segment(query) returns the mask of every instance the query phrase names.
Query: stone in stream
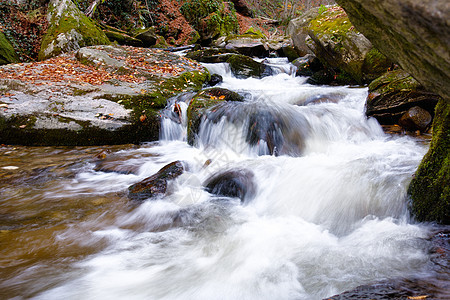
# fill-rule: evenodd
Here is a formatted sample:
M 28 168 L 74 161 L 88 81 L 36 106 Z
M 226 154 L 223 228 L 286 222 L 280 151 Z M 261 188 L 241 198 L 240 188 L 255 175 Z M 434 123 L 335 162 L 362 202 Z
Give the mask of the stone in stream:
M 184 167 L 181 161 L 176 161 L 167 165 L 161 169 L 153 175 L 129 187 L 129 192 L 128 197 L 133 200 L 142 201 L 148 198 L 153 197 L 159 195 L 163 195 L 166 193 L 167 185 L 168 181 L 176 178 L 182 174 L 184 170 Z
M 418 106 L 415 106 L 411 108 L 400 118 L 399 123 L 403 128 L 410 131 L 414 131 L 419 130 L 422 132 L 426 131 L 430 124 L 431 124 L 432 118 L 431 114 L 426 110 Z
M 242 204 L 249 201 L 255 196 L 256 188 L 254 181 L 254 175 L 251 171 L 242 169 L 240 170 L 230 170 L 222 172 L 211 177 L 204 183 L 205 187 L 208 192 L 215 195 L 235 198 L 239 198 Z

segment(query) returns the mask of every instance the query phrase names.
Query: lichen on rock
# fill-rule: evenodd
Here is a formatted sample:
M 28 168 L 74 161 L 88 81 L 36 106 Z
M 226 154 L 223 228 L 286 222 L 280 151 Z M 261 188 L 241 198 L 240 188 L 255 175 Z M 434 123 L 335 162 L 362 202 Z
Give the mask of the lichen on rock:
M 13 47 L 6 37 L 3 33 L 4 32 L 0 31 L 0 65 L 19 62 L 19 59 L 16 54 Z

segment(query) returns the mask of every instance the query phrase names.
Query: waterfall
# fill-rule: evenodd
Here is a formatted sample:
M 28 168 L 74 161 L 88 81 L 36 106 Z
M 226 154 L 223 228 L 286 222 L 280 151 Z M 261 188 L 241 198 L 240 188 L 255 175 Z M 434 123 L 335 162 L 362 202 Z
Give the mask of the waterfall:
M 55 237 L 75 244 L 102 243 L 102 249 L 77 261 L 66 272 L 66 277 L 36 294 L 37 299 L 321 299 L 367 283 L 431 273 L 427 224 L 415 224 L 409 216 L 405 190 L 428 147 L 409 137 L 396 137 L 385 135 L 376 120 L 365 118 L 364 105 L 367 94 L 367 88 L 313 86 L 305 83 L 306 78 L 293 76 L 295 68 L 286 61 L 270 60 L 264 62 L 274 69 L 273 75 L 260 79 L 240 79 L 233 77 L 227 64 L 204 64 L 211 72 L 222 75 L 224 80 L 219 86 L 242 94 L 246 99 L 242 102 L 222 103 L 203 117 L 194 147 L 186 143 L 186 110 L 193 94 L 186 94 L 170 99 L 162 117 L 161 142 L 125 151 L 140 168 L 136 174 L 122 175 L 108 175 L 90 170 L 77 175 L 75 182 L 63 187 L 74 194 L 87 191 L 120 190 L 155 173 L 170 162 L 181 160 L 186 167 L 182 175 L 168 183 L 166 195 L 148 199 L 117 216 L 105 226 L 84 230 L 98 221 L 85 221 L 84 225 Z M 216 195 L 212 186 L 222 178 L 232 179 L 226 184 L 216 186 Z M 225 193 L 232 188 L 239 189 L 235 196 Z M 50 273 L 49 280 L 55 280 Z

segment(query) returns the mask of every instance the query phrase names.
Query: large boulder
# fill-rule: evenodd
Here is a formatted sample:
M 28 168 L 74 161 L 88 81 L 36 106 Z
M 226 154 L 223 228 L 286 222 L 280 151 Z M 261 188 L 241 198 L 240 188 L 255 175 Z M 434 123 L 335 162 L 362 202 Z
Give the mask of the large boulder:
M 305 41 L 308 36 L 308 26 L 311 21 L 319 15 L 319 8 L 317 7 L 309 10 L 304 13 L 299 17 L 291 20 L 288 25 L 287 32 L 291 37 L 294 45 L 300 56 L 304 56 L 308 54 L 312 54 L 312 52 L 308 46 L 307 46 Z
M 314 18 L 309 23 L 307 28 L 308 32 L 308 37 L 306 37 L 306 44 L 312 51 L 326 66 L 344 73 L 348 75 L 359 83 L 367 83 L 381 75 L 392 65 L 391 61 L 375 49 L 373 47 L 370 41 L 354 28 L 343 9 L 338 6 L 331 6 L 321 12 Z
M 103 45 L 110 44 L 110 42 L 104 33 L 86 16 L 82 13 L 72 1 L 68 0 L 51 0 L 48 6 L 47 18 L 49 22 L 49 27 L 45 35 L 42 40 L 41 47 L 39 54 L 39 60 L 43 60 L 48 58 L 53 57 L 65 52 L 76 51 L 83 47 L 93 45 Z
M 449 26 L 450 6 L 448 0 L 406 0 L 402 1 L 388 0 L 336 0 L 345 9 L 355 27 L 365 35 L 374 45 L 378 49 L 389 58 L 396 62 L 429 90 L 438 93 L 445 99 L 450 100 L 450 51 L 450 31 Z
M 423 159 L 409 188 L 408 192 L 412 199 L 412 211 L 419 220 L 438 221 L 450 225 L 450 170 L 449 154 L 450 150 L 449 140 L 450 84 L 450 32 L 448 23 L 450 12 L 450 6 L 447 0 L 407 0 L 403 1 L 385 0 L 336 0 L 345 9 L 353 23 L 384 54 L 400 64 L 403 68 L 428 89 L 442 96 L 436 109 L 433 124 L 433 135 L 430 149 Z
M 89 145 L 139 143 L 159 139 L 159 111 L 166 106 L 167 99 L 180 93 L 199 90 L 210 78 L 208 71 L 196 62 L 165 51 L 148 49 L 116 46 L 92 46 L 80 49 L 76 54 L 66 54 L 40 62 L 0 67 L 0 103 L 3 107 L 0 111 L 0 143 L 7 144 L 42 145 Z
M 0 65 L 19 62 L 19 58 L 17 56 L 16 52 L 15 52 L 13 47 L 6 37 L 3 33 L 4 32 L 0 31 Z
M 412 108 L 417 106 L 426 111 L 431 115 L 434 115 L 434 110 L 436 105 L 440 98 L 437 94 L 426 91 L 420 83 L 419 83 L 411 76 L 403 70 L 395 70 L 386 73 L 369 84 L 369 93 L 366 105 L 366 115 L 377 119 L 380 124 L 385 125 L 399 124 L 399 120 Z M 424 128 L 417 128 L 414 130 L 419 130 L 424 131 L 427 126 Z M 413 128 L 406 126 L 409 131 Z

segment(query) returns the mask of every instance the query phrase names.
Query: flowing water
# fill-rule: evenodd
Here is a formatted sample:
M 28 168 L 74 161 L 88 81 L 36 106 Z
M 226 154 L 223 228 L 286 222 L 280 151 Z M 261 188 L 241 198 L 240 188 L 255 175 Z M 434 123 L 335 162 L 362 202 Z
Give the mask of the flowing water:
M 365 88 L 314 86 L 305 83 L 306 78 L 291 76 L 292 66 L 282 61 L 270 61 L 275 75 L 260 79 L 234 79 L 225 64 L 205 65 L 214 73 L 223 74 L 224 81 L 220 86 L 245 95 L 245 101 L 222 104 L 203 119 L 194 147 L 186 143 L 186 108 L 192 95 L 187 94 L 172 99 L 163 119 L 160 142 L 138 146 L 58 148 L 2 147 L 0 165 L 0 252 L 0 298 L 71 299 L 321 299 L 366 284 L 405 278 L 438 278 L 442 272 L 436 259 L 430 239 L 434 230 L 434 225 L 417 223 L 410 219 L 406 194 L 407 186 L 427 148 L 426 144 L 410 137 L 386 135 L 375 120 L 367 120 L 364 114 Z M 141 203 L 127 199 L 127 187 L 155 173 L 164 166 L 176 160 L 182 161 L 186 171 L 168 184 L 166 195 L 149 199 Z M 210 178 L 227 171 L 247 175 L 243 189 L 250 191 L 242 199 L 209 194 L 203 186 Z

